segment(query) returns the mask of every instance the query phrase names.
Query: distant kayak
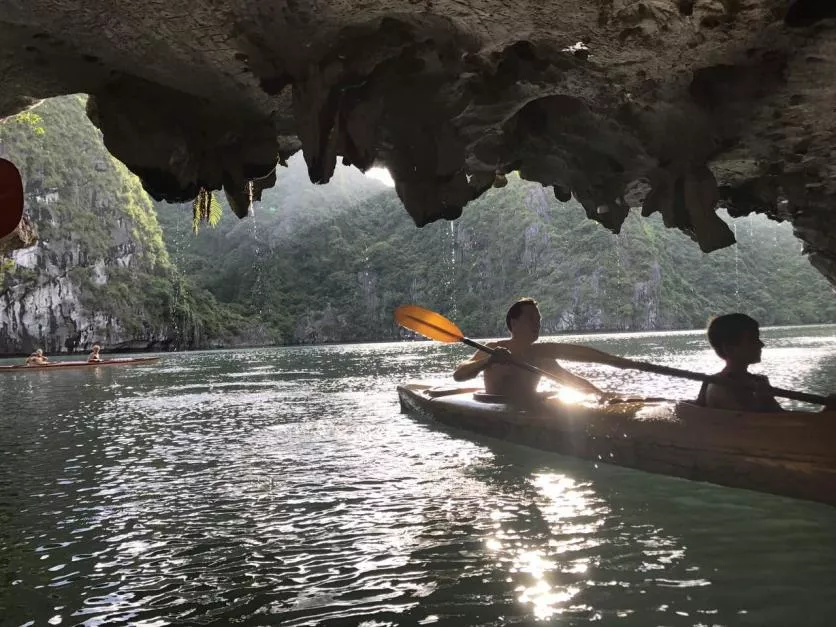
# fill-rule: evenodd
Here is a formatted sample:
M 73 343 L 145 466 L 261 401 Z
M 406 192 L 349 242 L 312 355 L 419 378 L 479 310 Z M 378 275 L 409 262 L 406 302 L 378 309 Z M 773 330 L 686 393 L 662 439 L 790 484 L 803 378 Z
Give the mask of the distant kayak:
M 140 357 L 136 358 L 121 358 L 104 360 L 97 362 L 79 361 L 58 361 L 40 365 L 16 365 L 0 366 L 0 372 L 54 370 L 64 368 L 91 368 L 109 366 L 118 366 L 148 364 L 159 361 L 161 357 Z

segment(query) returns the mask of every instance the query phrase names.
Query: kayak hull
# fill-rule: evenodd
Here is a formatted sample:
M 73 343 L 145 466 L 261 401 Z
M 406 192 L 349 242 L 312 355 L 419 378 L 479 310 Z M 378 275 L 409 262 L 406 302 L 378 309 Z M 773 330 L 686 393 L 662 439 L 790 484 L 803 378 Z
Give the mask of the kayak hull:
M 160 357 L 140 357 L 138 358 L 122 358 L 103 360 L 99 362 L 77 361 L 58 361 L 43 365 L 18 365 L 0 366 L 0 372 L 40 371 L 49 370 L 55 370 L 67 368 L 77 369 L 80 368 L 95 368 L 113 366 L 120 366 L 150 364 L 160 361 Z
M 420 383 L 397 386 L 402 410 L 453 427 L 508 441 L 562 454 L 666 475 L 836 505 L 836 412 L 812 413 L 805 412 L 751 413 L 707 409 L 685 402 L 635 400 L 607 405 L 592 403 L 569 404 L 550 399 L 533 408 L 523 409 L 503 403 L 487 403 L 474 399 L 474 389 L 438 391 Z

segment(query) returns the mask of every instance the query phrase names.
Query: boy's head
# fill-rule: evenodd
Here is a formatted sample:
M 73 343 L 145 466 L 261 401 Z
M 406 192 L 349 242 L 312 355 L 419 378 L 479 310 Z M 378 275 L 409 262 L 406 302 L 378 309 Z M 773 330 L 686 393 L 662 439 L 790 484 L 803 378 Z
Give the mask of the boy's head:
M 515 302 L 509 309 L 506 315 L 506 326 L 513 336 L 533 342 L 537 340 L 539 336 L 540 324 L 540 314 L 537 302 L 530 298 L 522 298 Z
M 733 313 L 716 317 L 711 320 L 707 331 L 709 342 L 719 357 L 729 362 L 743 363 L 747 365 L 756 363 L 760 361 L 763 344 L 760 339 L 758 322 L 749 316 L 741 313 Z
M 95 343 L 92 347 L 92 351 L 95 352 L 99 352 L 101 349 L 100 345 L 96 344 Z

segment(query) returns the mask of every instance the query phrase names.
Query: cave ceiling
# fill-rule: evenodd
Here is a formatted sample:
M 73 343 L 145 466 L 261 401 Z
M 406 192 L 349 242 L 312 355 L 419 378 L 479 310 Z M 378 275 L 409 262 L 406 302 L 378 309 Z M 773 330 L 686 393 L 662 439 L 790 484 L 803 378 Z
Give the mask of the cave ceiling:
M 14 114 L 47 97 L 80 92 L 89 94 L 88 115 L 101 130 L 106 147 L 140 177 L 153 198 L 175 202 L 191 200 L 201 188 L 224 190 L 235 213 L 245 215 L 250 198 L 275 182 L 276 164 L 302 149 L 312 182 L 327 183 L 338 159 L 364 170 L 376 164 L 389 168 L 405 208 L 419 226 L 441 218 L 456 219 L 469 201 L 501 182 L 509 171 L 551 187 L 561 201 L 574 196 L 592 219 L 617 232 L 630 207 L 661 213 L 666 225 L 684 230 L 707 252 L 734 243 L 734 236 L 714 210 L 725 206 L 733 217 L 755 212 L 792 223 L 814 265 L 836 284 L 836 221 L 832 210 L 836 189 L 836 2 L 807 0 L 281 0 L 0 0 L 0 117 Z

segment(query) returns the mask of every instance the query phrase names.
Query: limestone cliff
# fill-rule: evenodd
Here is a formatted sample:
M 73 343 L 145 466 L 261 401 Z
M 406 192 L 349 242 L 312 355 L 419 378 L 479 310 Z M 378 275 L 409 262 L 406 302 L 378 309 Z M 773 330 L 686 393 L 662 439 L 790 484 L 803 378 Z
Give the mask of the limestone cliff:
M 680 232 L 665 228 L 659 215 L 643 219 L 633 210 L 617 237 L 585 219 L 578 203 L 557 201 L 551 190 L 508 174 L 506 187 L 485 193 L 455 222 L 437 222 L 418 230 L 400 209 L 396 193 L 367 179 L 352 168 L 337 166 L 332 184 L 316 186 L 305 180 L 305 164 L 294 156 L 276 183 L 254 206 L 254 217 L 243 223 L 226 211 L 217 228 L 203 228 L 198 237 L 191 237 L 188 207 L 161 206 L 157 211 L 173 261 L 219 300 L 243 305 L 251 318 L 260 320 L 284 343 L 308 343 L 395 339 L 399 333 L 391 321 L 394 307 L 413 301 L 448 315 L 471 334 L 494 336 L 504 333 L 504 310 L 518 296 L 535 296 L 542 304 L 544 334 L 566 331 L 645 330 L 703 327 L 710 315 L 737 310 L 748 311 L 765 325 L 836 322 L 836 302 L 826 281 L 799 253 L 801 246 L 789 227 L 756 215 L 732 220 L 721 214 L 739 242 L 734 246 L 709 254 L 703 253 Z
M 11 121 L 0 126 L 0 152 L 19 164 L 25 180 L 26 217 L 38 226 L 40 233 L 38 244 L 3 257 L 0 274 L 0 353 L 21 353 L 39 346 L 50 352 L 87 350 L 96 342 L 108 349 L 141 349 L 199 345 L 206 340 L 204 326 L 189 306 L 192 295 L 186 293 L 170 262 L 152 205 L 134 176 L 105 150 L 97 131 L 84 116 L 84 100 L 76 95 L 45 102 L 37 111 L 36 125 Z
M 733 233 L 713 212 L 720 204 L 737 216 L 755 211 L 793 222 L 816 268 L 836 281 L 836 230 L 831 209 L 836 199 L 834 76 L 836 69 L 836 3 L 817 0 L 349 0 L 299 2 L 295 0 L 224 0 L 91 2 L 87 0 L 0 0 L 0 118 L 48 95 L 81 92 L 92 94 L 88 114 L 102 130 L 107 148 L 139 176 L 155 199 L 191 200 L 200 188 L 224 189 L 236 214 L 245 215 L 250 196 L 273 184 L 275 165 L 302 148 L 311 181 L 328 182 L 339 156 L 362 169 L 384 162 L 396 178 L 398 195 L 417 224 L 459 216 L 465 206 L 513 170 L 552 188 L 560 200 L 576 197 L 587 216 L 618 232 L 631 206 L 663 214 L 665 225 L 682 229 L 707 252 L 733 243 Z

